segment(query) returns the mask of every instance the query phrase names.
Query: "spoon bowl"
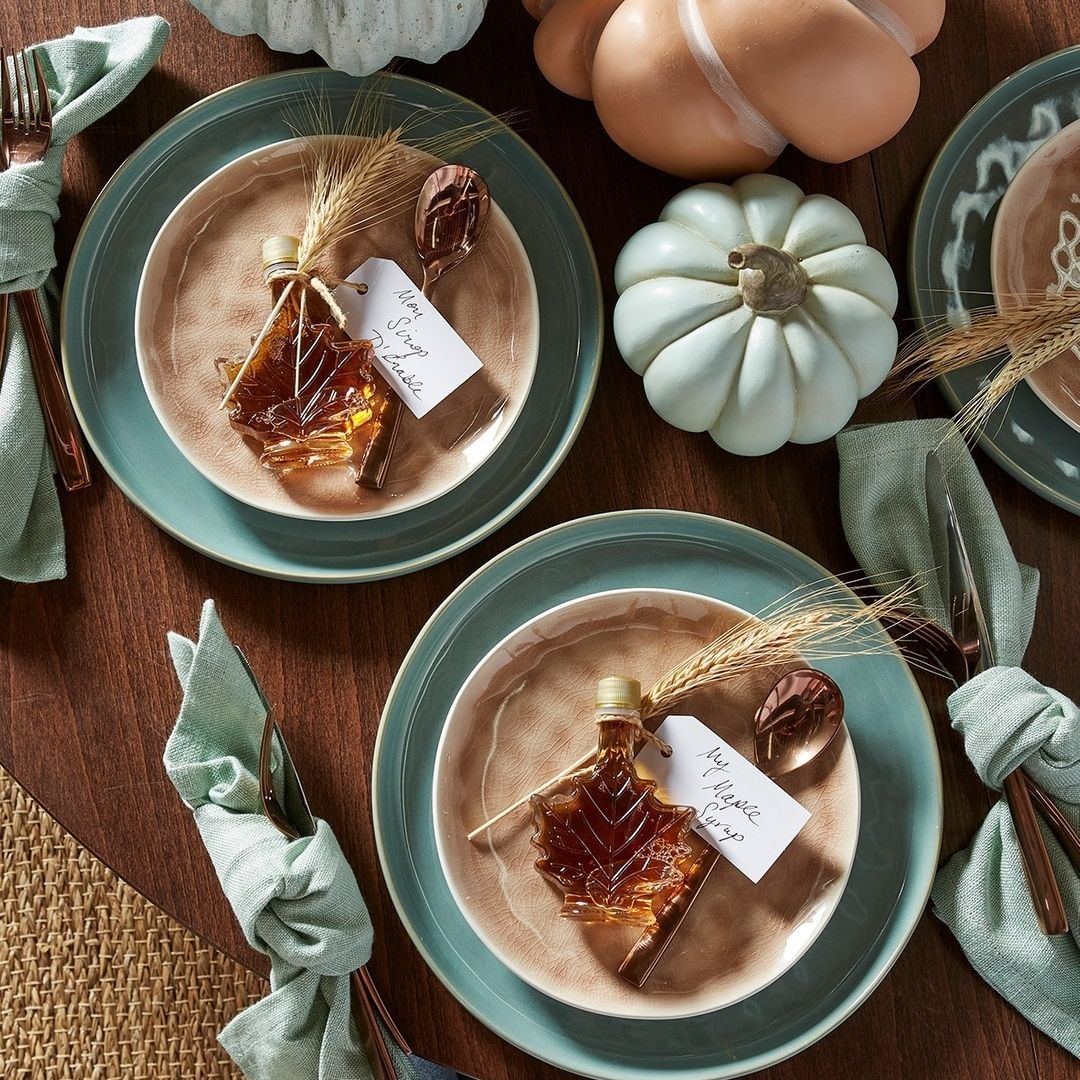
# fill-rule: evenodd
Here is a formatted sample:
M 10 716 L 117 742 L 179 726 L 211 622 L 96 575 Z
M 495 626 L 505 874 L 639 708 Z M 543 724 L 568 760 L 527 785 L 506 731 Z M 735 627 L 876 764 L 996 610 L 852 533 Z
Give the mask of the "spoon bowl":
M 469 255 L 483 234 L 490 212 L 490 193 L 487 183 L 479 173 L 465 165 L 451 164 L 436 168 L 423 183 L 417 203 L 414 222 L 415 244 L 424 268 L 423 290 L 426 294 L 442 274 L 458 264 Z
M 969 659 L 951 634 L 931 619 L 911 612 L 894 615 L 886 621 L 886 627 L 895 640 L 905 658 L 923 670 L 950 680 L 958 686 L 967 680 L 969 673 Z
M 775 778 L 808 764 L 827 748 L 841 727 L 844 714 L 843 696 L 837 684 L 825 673 L 815 669 L 805 668 L 790 672 L 775 683 L 755 716 L 754 752 L 756 765 L 768 776 Z

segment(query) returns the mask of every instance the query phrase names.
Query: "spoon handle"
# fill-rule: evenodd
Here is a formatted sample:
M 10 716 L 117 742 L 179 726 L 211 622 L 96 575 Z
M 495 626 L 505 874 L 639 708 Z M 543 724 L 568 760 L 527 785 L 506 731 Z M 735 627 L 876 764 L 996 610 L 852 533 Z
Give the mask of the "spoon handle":
M 402 400 L 385 379 L 379 377 L 377 381 L 382 395 L 382 407 L 372 421 L 374 426 L 371 437 L 364 451 L 357 471 L 356 482 L 359 486 L 374 490 L 380 490 L 384 484 L 395 445 L 404 407 Z
M 386 380 L 378 377 L 383 402 L 381 410 L 373 419 L 374 429 L 362 457 L 357 471 L 356 482 L 359 486 L 379 491 L 384 485 L 393 453 L 404 408 L 402 400 Z M 429 299 L 439 275 L 431 272 L 428 262 L 423 264 L 422 294 Z
M 671 894 L 655 916 L 655 921 L 645 929 L 618 968 L 618 974 L 639 988 L 644 985 L 681 925 L 708 877 L 719 860 L 720 854 L 712 845 L 707 844 L 686 873 L 683 881 Z

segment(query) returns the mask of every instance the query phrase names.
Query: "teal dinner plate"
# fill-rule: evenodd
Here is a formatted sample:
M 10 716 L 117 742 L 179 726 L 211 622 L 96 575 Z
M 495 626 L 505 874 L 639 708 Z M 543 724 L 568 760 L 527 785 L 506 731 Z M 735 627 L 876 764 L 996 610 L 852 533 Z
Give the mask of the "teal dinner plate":
M 800 961 L 764 990 L 722 1010 L 684 1020 L 628 1020 L 599 1016 L 559 1003 L 518 979 L 485 947 L 456 906 L 438 861 L 432 818 L 432 778 L 439 735 L 456 693 L 482 656 L 509 632 L 550 607 L 593 592 L 630 587 L 659 587 L 705 594 L 755 612 L 796 588 L 832 575 L 795 549 L 752 529 L 708 516 L 661 510 L 640 510 L 583 518 L 545 531 L 503 552 L 462 584 L 429 619 L 403 662 L 385 706 L 374 754 L 372 794 L 375 831 L 383 872 L 400 916 L 420 952 L 444 984 L 477 1018 L 506 1040 L 560 1068 L 605 1080 L 695 1080 L 739 1076 L 772 1065 L 822 1038 L 865 1000 L 895 961 L 923 912 L 934 875 L 941 833 L 942 789 L 935 739 L 923 701 L 907 666 L 889 645 L 881 655 L 854 657 L 823 664 L 844 689 L 847 722 L 859 765 L 862 812 L 857 850 L 849 883 L 831 921 Z
M 993 304 L 990 263 L 990 245 L 995 215 L 1006 186 L 1030 154 L 1064 126 L 1080 118 L 1080 47 L 1071 47 L 1038 60 L 998 84 L 966 115 L 941 149 L 929 171 L 915 209 L 909 253 L 909 286 L 915 315 L 923 326 Z M 1016 479 L 1045 498 L 1075 513 L 1080 513 L 1080 434 L 1049 409 L 1026 383 L 1021 383 L 1005 404 L 992 415 L 979 439 L 984 450 Z M 996 362 L 992 360 L 943 376 L 938 383 L 955 411 L 968 401 Z
M 602 299 L 595 261 L 581 221 L 560 183 L 527 144 L 507 127 L 468 150 L 461 159 L 484 174 L 527 250 L 538 290 L 540 333 L 536 374 L 520 415 L 498 450 L 464 482 L 435 501 L 392 516 L 351 522 L 290 519 L 238 503 L 204 478 L 185 460 L 158 422 L 141 384 L 133 342 L 135 300 L 143 263 L 159 228 L 181 199 L 213 172 L 246 152 L 293 136 L 285 112 L 303 90 L 320 94 L 340 117 L 362 89 L 381 95 L 388 123 L 423 114 L 409 133 L 419 138 L 491 117 L 478 106 L 432 84 L 396 75 L 364 81 L 322 68 L 260 77 L 212 95 L 175 117 L 132 154 L 101 192 L 81 231 L 68 271 L 61 317 L 64 368 L 76 410 L 95 454 L 124 493 L 162 528 L 191 547 L 230 565 L 270 576 L 313 582 L 363 581 L 415 571 L 464 550 L 506 522 L 537 494 L 562 462 L 584 421 L 599 371 L 602 330 Z

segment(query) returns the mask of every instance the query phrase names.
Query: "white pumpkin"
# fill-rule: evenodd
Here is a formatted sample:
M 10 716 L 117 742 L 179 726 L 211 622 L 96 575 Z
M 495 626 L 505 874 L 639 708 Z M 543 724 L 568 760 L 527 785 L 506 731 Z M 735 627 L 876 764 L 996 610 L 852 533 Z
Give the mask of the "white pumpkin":
M 683 191 L 668 203 L 658 220 L 637 232 L 622 249 L 614 272 L 619 298 L 613 314 L 616 343 L 629 366 L 643 377 L 647 398 L 660 417 L 684 431 L 707 431 L 722 448 L 745 456 L 769 453 L 787 442 L 812 443 L 832 437 L 848 422 L 859 400 L 877 388 L 890 370 L 897 347 L 896 280 L 884 255 L 866 245 L 865 235 L 853 212 L 827 195 L 805 195 L 795 184 L 774 175 L 744 176 L 732 185 L 702 184 Z
M 433 63 L 447 53 L 463 47 L 482 20 L 487 0 L 456 0 L 452 3 L 429 0 L 190 0 L 218 30 L 235 35 L 258 34 L 271 49 L 290 53 L 317 52 L 331 67 L 353 75 L 366 75 L 381 69 L 397 56 Z

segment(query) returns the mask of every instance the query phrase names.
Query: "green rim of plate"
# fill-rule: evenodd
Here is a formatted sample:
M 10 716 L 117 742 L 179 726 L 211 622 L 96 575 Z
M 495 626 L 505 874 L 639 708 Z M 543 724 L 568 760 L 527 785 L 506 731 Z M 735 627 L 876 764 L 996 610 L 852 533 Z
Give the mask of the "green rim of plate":
M 1053 92 L 1059 92 L 1060 126 L 1080 117 L 1080 46 L 1072 46 L 1034 61 L 997 84 L 968 111 L 940 149 L 928 171 L 915 204 L 908 258 L 908 281 L 913 312 L 921 327 L 945 315 L 943 277 L 939 268 L 943 242 L 952 235 L 943 233 L 942 221 L 948 221 L 963 179 L 974 174 L 974 156 L 1006 133 L 1006 125 L 1029 116 L 1031 107 Z M 979 436 L 979 445 L 995 462 L 1036 494 L 1075 514 L 1080 514 L 1080 435 L 1044 404 L 1025 382 L 1016 388 L 1007 403 L 996 411 Z M 969 237 L 974 246 L 972 264 L 965 275 L 964 292 L 970 292 L 976 305 L 984 305 L 990 289 L 989 240 L 996 206 L 984 217 L 981 228 Z M 954 412 L 960 410 L 998 361 L 992 360 L 940 377 L 937 382 Z M 1044 136 L 1028 136 L 1028 154 L 1055 132 L 1046 129 Z M 1024 159 L 1011 160 L 1009 181 Z M 1003 161 L 994 166 L 1005 174 Z
M 536 375 L 522 411 L 501 445 L 475 473 L 441 498 L 396 515 L 360 521 L 306 521 L 261 511 L 234 500 L 201 476 L 180 454 L 156 419 L 139 379 L 133 339 L 135 297 L 143 262 L 158 229 L 181 198 L 220 166 L 250 150 L 291 136 L 281 106 L 304 89 L 321 93 L 340 115 L 361 89 L 382 95 L 388 120 L 418 111 L 426 115 L 414 132 L 418 136 L 491 116 L 478 105 L 432 84 L 395 74 L 359 79 L 326 69 L 306 69 L 259 77 L 215 93 L 174 117 L 138 148 L 107 183 L 86 218 L 71 258 L 61 310 L 61 347 L 65 374 L 78 419 L 97 458 L 124 494 L 162 529 L 201 553 L 232 566 L 268 576 L 315 583 L 375 580 L 415 571 L 458 554 L 499 528 L 535 497 L 560 466 L 581 429 L 598 380 L 603 336 L 602 293 L 596 262 L 582 222 L 560 182 L 523 139 L 506 127 L 460 156 L 483 173 L 526 248 L 536 278 L 540 313 L 540 340 Z
M 848 886 L 829 924 L 799 962 L 766 989 L 721 1011 L 679 1020 L 626 1020 L 594 1015 L 558 1003 L 513 976 L 482 943 L 456 907 L 438 862 L 431 813 L 431 780 L 437 744 L 451 700 L 476 663 L 498 639 L 543 610 L 582 595 L 611 588 L 661 587 L 701 593 L 756 611 L 801 584 L 835 578 L 794 548 L 745 526 L 702 515 L 666 510 L 638 510 L 599 515 L 556 526 L 506 550 L 467 579 L 433 614 L 408 652 L 390 691 L 377 735 L 372 772 L 372 807 L 378 852 L 388 889 L 407 931 L 435 974 L 470 1012 L 508 1042 L 560 1068 L 605 1080 L 707 1080 L 744 1075 L 788 1058 L 827 1034 L 864 1002 L 901 952 L 924 910 L 935 872 L 941 837 L 942 785 L 934 731 L 912 674 L 882 631 L 883 653 L 822 664 L 844 688 L 848 725 L 859 764 L 862 813 L 858 846 Z

